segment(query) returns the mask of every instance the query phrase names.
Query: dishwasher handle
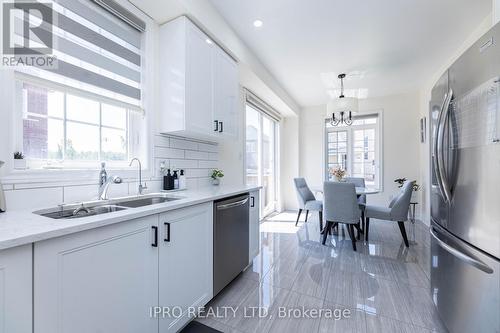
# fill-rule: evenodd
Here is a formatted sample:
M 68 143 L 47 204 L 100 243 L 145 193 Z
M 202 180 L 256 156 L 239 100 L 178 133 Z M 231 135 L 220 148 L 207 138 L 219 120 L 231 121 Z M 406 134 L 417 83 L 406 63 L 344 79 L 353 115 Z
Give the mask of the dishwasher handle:
M 247 203 L 248 202 L 248 198 L 244 198 L 246 199 L 241 200 L 231 203 L 227 204 L 217 205 L 217 210 L 223 210 L 236 207 L 241 206 Z

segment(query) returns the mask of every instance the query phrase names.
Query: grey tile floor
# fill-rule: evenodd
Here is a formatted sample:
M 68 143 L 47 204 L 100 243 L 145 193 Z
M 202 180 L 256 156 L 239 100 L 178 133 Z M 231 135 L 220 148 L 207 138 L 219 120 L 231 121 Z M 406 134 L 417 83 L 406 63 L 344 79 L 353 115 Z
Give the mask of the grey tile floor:
M 207 312 L 197 320 L 211 327 L 226 332 L 378 332 L 446 332 L 433 304 L 430 294 L 429 267 L 429 247 L 430 241 L 426 225 L 418 222 L 413 226 L 407 221 L 406 226 L 411 243 L 409 248 L 405 247 L 396 223 L 374 220 L 370 224 L 370 242 L 357 241 L 358 252 L 353 252 L 347 231 L 343 228 L 328 238 L 326 246 L 321 246 L 317 214 L 311 214 L 307 223 L 301 222 L 295 227 L 295 212 L 286 212 L 267 219 L 261 225 L 261 247 L 259 256 L 254 259 L 253 264 L 208 304 L 207 308 L 215 310 L 230 306 L 236 312 L 228 311 L 226 315 L 211 315 Z

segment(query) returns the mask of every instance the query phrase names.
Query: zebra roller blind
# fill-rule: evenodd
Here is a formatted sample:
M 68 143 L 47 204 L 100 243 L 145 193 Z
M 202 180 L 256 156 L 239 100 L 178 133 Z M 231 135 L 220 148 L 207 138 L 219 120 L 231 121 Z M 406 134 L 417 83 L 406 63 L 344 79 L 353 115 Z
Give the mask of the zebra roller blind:
M 57 84 L 114 99 L 140 109 L 141 105 L 142 53 L 141 49 L 143 32 L 145 28 L 145 23 L 112 0 L 54 0 L 47 3 L 52 6 L 54 19 L 52 24 L 45 22 L 41 25 L 41 32 L 53 35 L 53 52 L 57 59 L 57 66 L 47 68 L 23 67 L 17 71 Z M 14 31 L 20 39 L 23 26 L 22 16 L 15 19 Z M 37 43 L 36 35 L 30 34 L 30 42 Z M 36 20 L 36 13 L 30 13 L 30 19 Z

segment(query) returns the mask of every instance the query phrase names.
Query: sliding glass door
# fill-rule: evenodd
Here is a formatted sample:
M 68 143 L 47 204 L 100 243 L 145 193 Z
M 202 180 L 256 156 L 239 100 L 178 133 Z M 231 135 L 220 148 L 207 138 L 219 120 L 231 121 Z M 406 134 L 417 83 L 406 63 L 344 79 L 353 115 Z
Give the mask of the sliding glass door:
M 270 214 L 276 210 L 276 206 L 277 194 L 276 196 L 277 180 L 276 174 L 277 166 L 277 134 L 278 122 L 264 113 L 247 104 L 246 109 L 246 183 L 249 185 L 259 185 L 263 187 L 261 193 L 261 211 L 263 216 Z

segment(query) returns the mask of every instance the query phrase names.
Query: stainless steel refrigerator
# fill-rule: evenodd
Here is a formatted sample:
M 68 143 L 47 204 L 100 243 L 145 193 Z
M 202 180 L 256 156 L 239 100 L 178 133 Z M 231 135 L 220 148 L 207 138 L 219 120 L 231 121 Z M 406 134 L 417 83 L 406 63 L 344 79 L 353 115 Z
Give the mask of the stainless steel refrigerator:
M 431 156 L 431 293 L 441 317 L 450 332 L 500 332 L 500 24 L 497 24 L 461 56 L 438 81 L 433 89 L 430 104 Z

